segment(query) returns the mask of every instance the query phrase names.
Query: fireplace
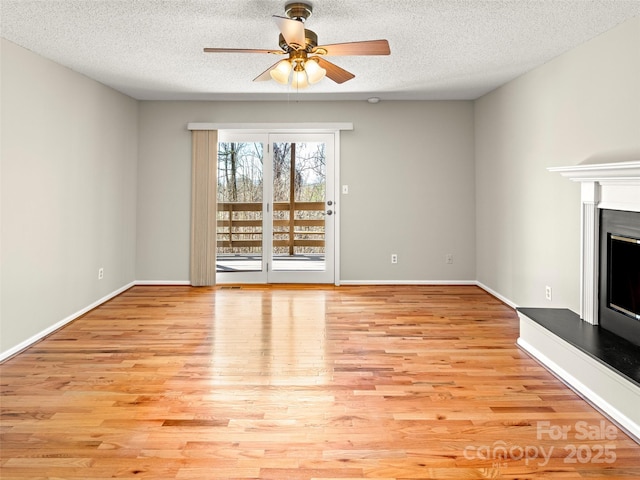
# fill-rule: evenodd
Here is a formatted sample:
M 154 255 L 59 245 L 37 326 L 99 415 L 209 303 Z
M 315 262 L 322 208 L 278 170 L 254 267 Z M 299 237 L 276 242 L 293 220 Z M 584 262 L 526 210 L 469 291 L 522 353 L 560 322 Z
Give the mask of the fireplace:
M 581 185 L 580 282 L 580 312 L 574 312 L 565 308 L 518 308 L 520 323 L 519 345 L 628 432 L 640 443 L 640 322 L 639 315 L 640 267 L 640 191 L 640 160 L 601 164 L 583 164 L 575 166 L 548 168 Z
M 599 314 L 598 318 L 600 327 L 610 331 L 640 347 L 640 212 L 635 212 L 600 209 L 599 292 L 598 296 Z
M 606 274 L 601 262 L 601 247 L 606 250 L 608 238 L 606 232 L 603 240 L 601 233 L 602 216 L 604 211 L 605 221 L 611 213 L 613 217 L 620 219 L 614 221 L 621 237 L 640 238 L 638 230 L 638 215 L 640 215 L 640 161 L 627 162 L 596 164 L 587 164 L 568 167 L 556 167 L 548 169 L 581 184 L 582 223 L 581 242 L 581 288 L 580 315 L 583 320 L 594 325 L 599 324 L 600 309 L 602 302 L 600 295 L 601 288 L 600 281 Z

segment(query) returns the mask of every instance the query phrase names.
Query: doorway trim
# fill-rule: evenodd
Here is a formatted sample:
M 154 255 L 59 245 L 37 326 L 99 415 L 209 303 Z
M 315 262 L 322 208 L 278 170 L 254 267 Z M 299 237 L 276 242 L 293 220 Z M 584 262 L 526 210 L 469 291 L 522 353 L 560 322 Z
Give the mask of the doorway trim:
M 209 123 L 191 122 L 187 124 L 187 129 L 192 131 L 197 130 L 238 130 L 240 131 L 255 130 L 267 131 L 276 133 L 287 132 L 295 133 L 300 132 L 328 133 L 354 130 L 353 123 L 347 122 L 340 122 L 334 123 L 330 122 L 290 123 Z

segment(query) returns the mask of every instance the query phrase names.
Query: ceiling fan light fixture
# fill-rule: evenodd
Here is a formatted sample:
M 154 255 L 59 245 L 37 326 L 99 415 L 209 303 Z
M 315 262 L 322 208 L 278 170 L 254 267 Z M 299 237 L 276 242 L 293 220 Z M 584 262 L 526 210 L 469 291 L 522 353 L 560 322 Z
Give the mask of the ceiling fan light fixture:
M 307 76 L 305 72 L 301 71 L 302 72 L 294 72 L 293 77 L 291 82 L 291 86 L 297 90 L 305 89 L 308 88 L 309 84 Z
M 314 84 L 318 82 L 324 78 L 326 74 L 326 69 L 322 68 L 317 61 L 312 58 L 305 62 L 304 67 L 307 74 L 308 81 L 310 84 Z
M 308 88 L 309 84 L 307 74 L 303 68 L 296 68 L 293 73 L 291 84 L 296 90 Z
M 270 71 L 270 75 L 272 79 L 279 83 L 284 85 L 288 84 L 290 75 L 292 68 L 291 64 L 289 60 L 282 60 Z
M 318 45 L 318 35 L 313 31 L 305 28 L 304 22 L 312 13 L 312 4 L 307 0 L 301 1 L 291 1 L 285 4 L 285 17 L 277 15 L 272 16 L 280 32 L 278 39 L 280 50 L 235 48 L 205 48 L 204 51 L 210 53 L 256 53 L 288 55 L 288 59 L 279 61 L 253 79 L 256 83 L 272 79 L 278 83 L 300 89 L 319 82 L 326 77 L 337 84 L 341 84 L 354 78 L 354 74 L 325 59 L 324 56 L 384 55 L 391 54 L 388 41 L 384 39 L 341 43 L 326 45 Z

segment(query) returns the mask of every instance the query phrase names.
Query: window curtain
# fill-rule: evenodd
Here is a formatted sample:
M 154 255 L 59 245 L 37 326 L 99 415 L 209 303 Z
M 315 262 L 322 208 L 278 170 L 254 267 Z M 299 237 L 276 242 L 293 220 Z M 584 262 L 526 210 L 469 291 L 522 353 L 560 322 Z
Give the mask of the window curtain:
M 192 135 L 192 197 L 190 271 L 190 281 L 193 286 L 210 286 L 215 285 L 216 277 L 217 209 L 217 145 L 218 134 L 217 130 L 193 130 Z

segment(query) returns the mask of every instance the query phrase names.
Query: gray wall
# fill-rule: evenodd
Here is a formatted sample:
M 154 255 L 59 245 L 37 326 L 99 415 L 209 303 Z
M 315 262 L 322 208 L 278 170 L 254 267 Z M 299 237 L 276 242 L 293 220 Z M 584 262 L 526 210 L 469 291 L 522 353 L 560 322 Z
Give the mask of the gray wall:
M 1 287 L 0 352 L 5 352 L 134 280 L 135 232 L 135 207 L 137 148 L 137 102 L 104 86 L 2 39 L 1 196 Z M 104 268 L 105 278 L 98 282 L 97 273 L 100 267 Z
M 186 128 L 188 122 L 272 122 L 353 122 L 354 130 L 341 133 L 341 183 L 349 185 L 350 193 L 340 197 L 342 281 L 473 281 L 475 277 L 475 238 L 473 112 L 473 102 L 384 102 L 374 105 L 363 102 L 293 102 L 142 102 L 140 108 L 140 153 L 139 157 L 137 279 L 179 281 L 189 279 L 190 165 L 190 133 Z M 390 263 L 390 253 L 397 253 L 400 258 L 397 266 Z M 445 264 L 446 253 L 454 254 L 454 265 Z
M 580 238 L 580 187 L 557 174 L 546 171 L 546 167 L 572 165 L 587 161 L 618 161 L 640 159 L 640 18 L 635 18 L 477 100 L 475 106 L 476 170 L 477 280 L 518 305 L 566 307 L 579 312 Z M 544 296 L 546 284 L 553 288 L 553 302 L 548 302 Z

